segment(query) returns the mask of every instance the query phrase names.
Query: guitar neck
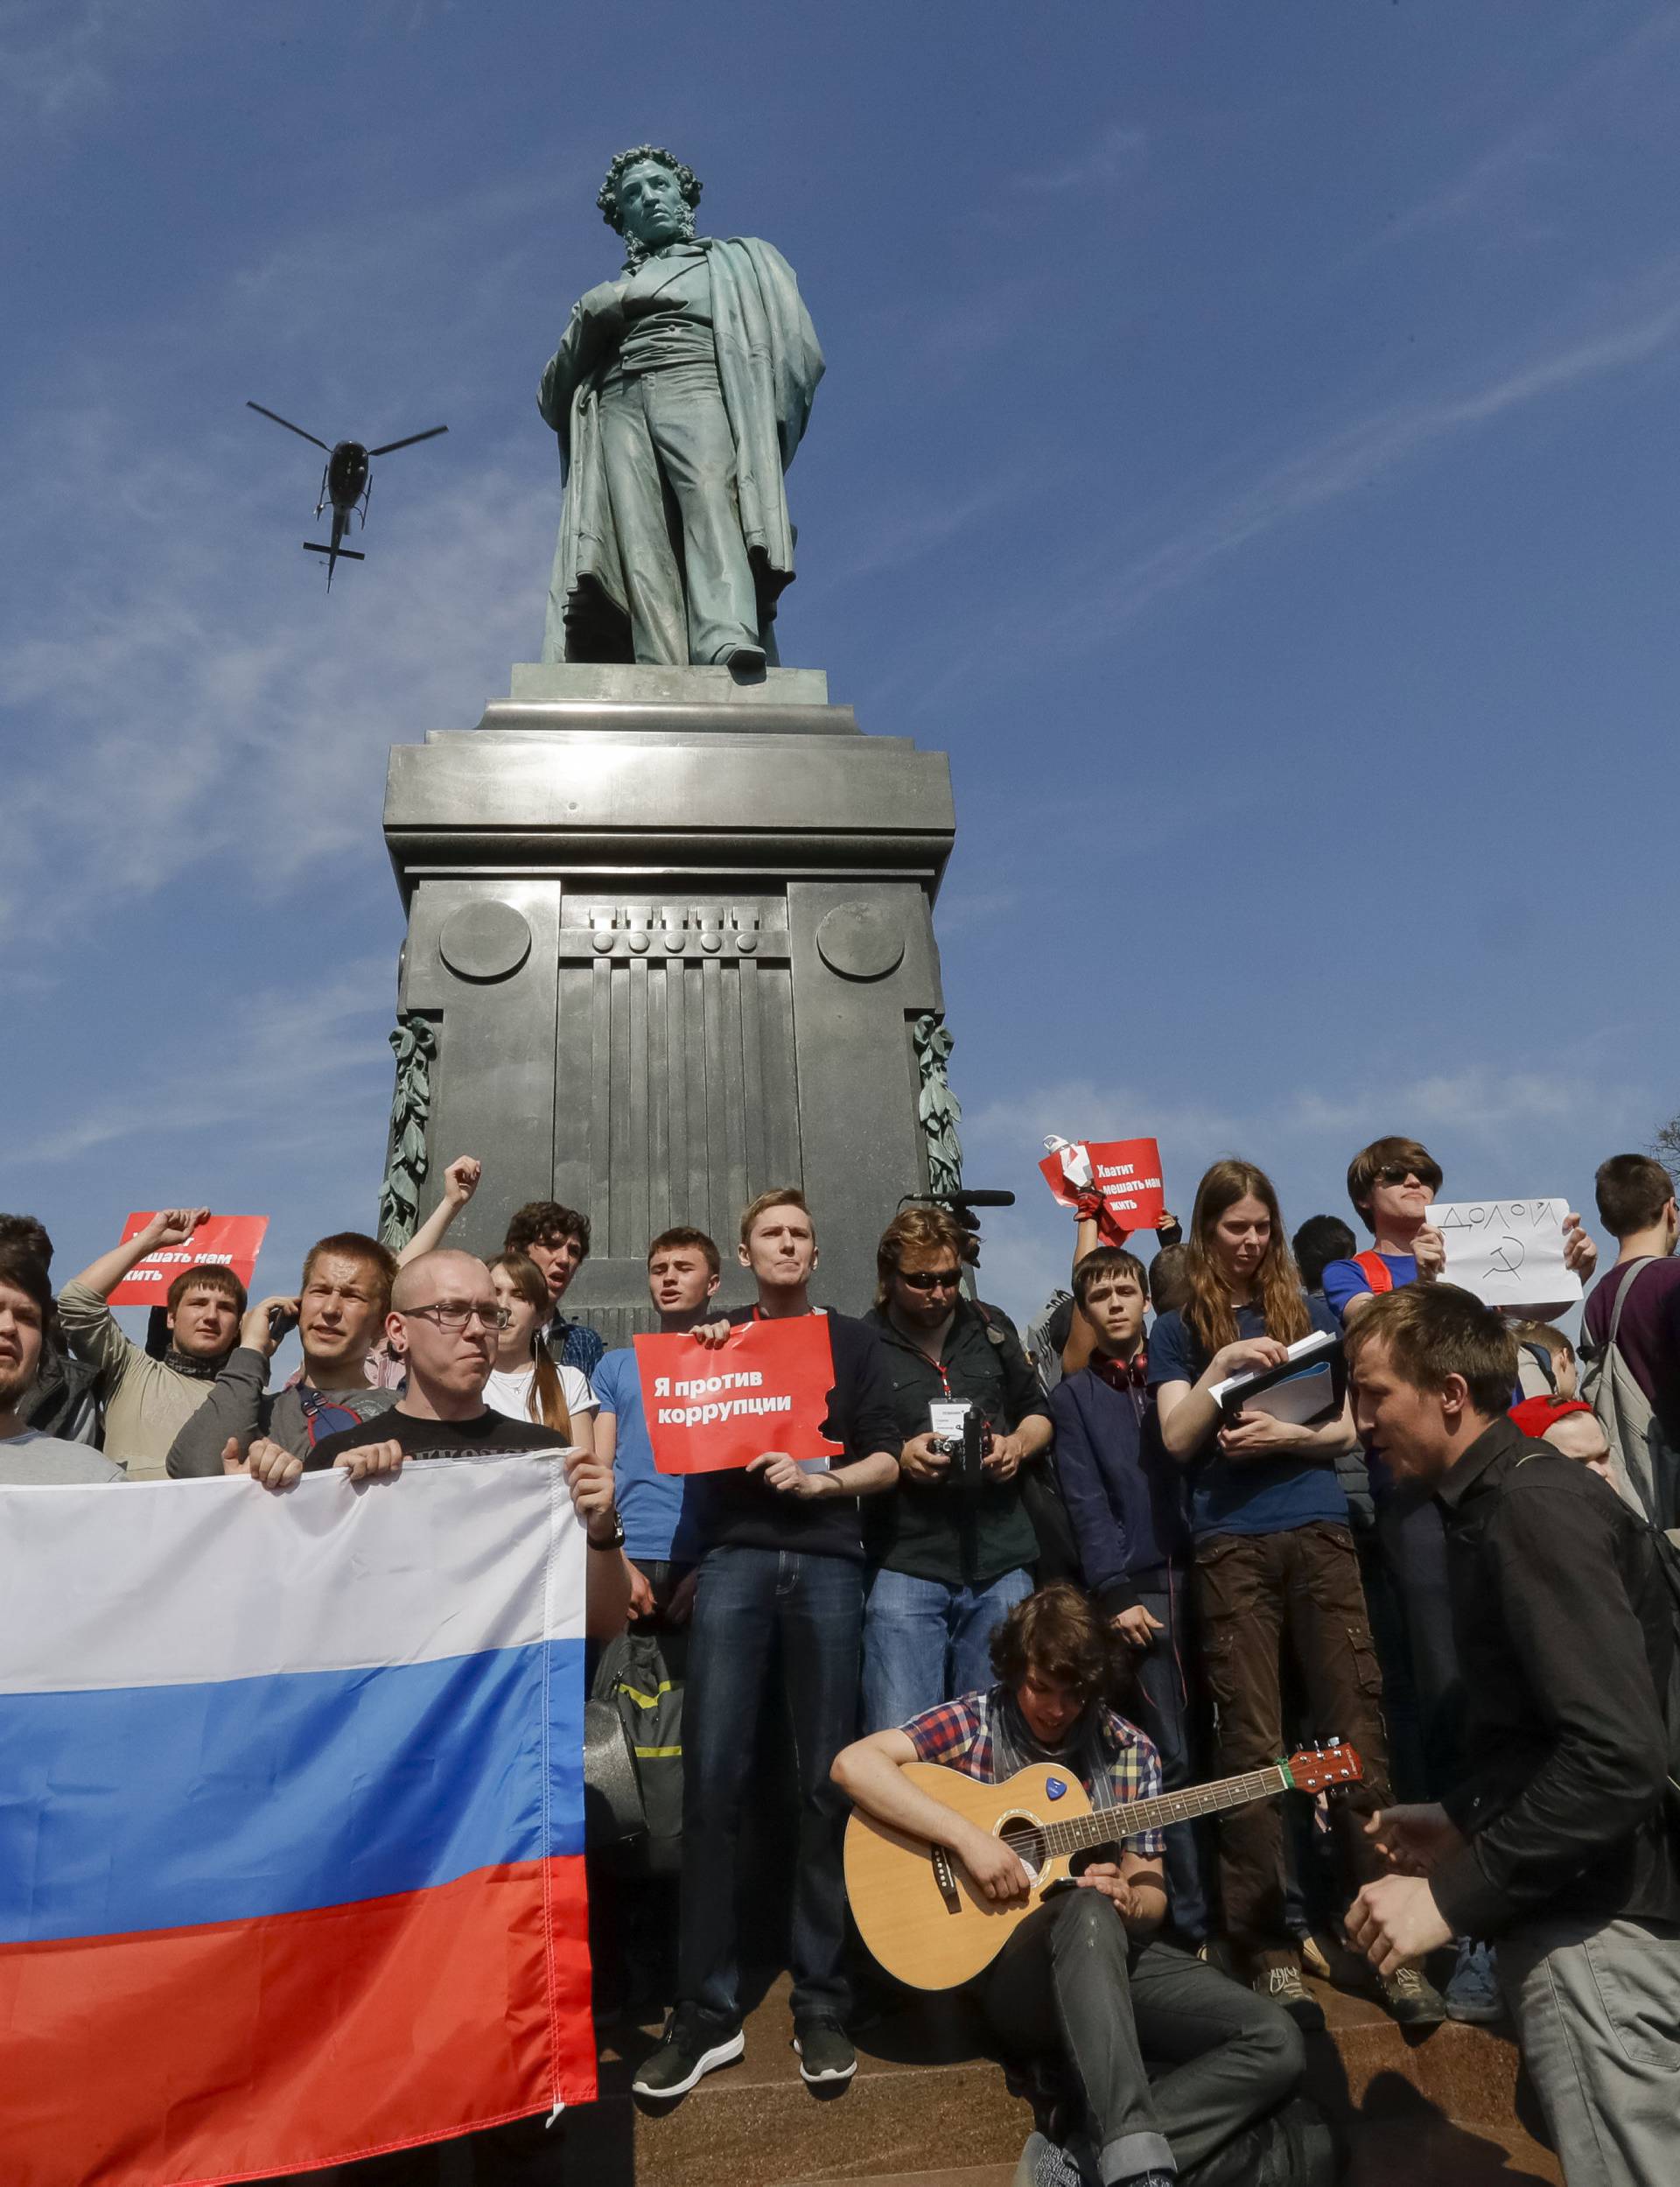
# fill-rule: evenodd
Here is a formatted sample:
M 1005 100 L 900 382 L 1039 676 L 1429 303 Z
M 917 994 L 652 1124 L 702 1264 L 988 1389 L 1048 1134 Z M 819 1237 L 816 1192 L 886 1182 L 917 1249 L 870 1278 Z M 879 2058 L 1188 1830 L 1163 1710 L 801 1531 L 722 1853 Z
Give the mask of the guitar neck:
M 1242 1775 L 1043 1826 L 1039 1832 L 1047 1855 L 1071 1854 L 1148 1831 L 1254 1802 L 1289 1788 L 1292 1781 L 1284 1764 L 1278 1763 Z

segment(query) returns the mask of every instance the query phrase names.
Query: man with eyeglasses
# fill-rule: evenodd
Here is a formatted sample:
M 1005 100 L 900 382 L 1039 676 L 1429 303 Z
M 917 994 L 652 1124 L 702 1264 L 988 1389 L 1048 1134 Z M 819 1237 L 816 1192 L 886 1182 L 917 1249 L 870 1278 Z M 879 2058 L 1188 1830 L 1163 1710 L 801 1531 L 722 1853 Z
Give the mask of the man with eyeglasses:
M 365 1233 L 342 1232 L 318 1240 L 305 1257 L 298 1293 L 263 1298 L 244 1315 L 238 1344 L 219 1372 L 208 1398 L 178 1431 L 166 1457 L 171 1478 L 214 1476 L 248 1454 L 258 1440 L 270 1440 L 299 1461 L 325 1439 L 387 1411 L 394 1402 L 392 1391 L 368 1386 L 366 1363 L 383 1328 L 397 1263 L 390 1250 Z M 304 1349 L 302 1373 L 287 1387 L 270 1394 L 265 1390 L 270 1363 L 284 1336 L 295 1324 Z
M 268 1440 L 252 1445 L 248 1470 L 267 1488 L 284 1488 L 305 1471 L 330 1469 L 354 1453 L 364 1472 L 396 1474 L 404 1462 L 465 1454 L 497 1458 L 556 1447 L 554 1430 L 486 1408 L 483 1393 L 495 1359 L 496 1332 L 507 1321 L 486 1263 L 464 1251 L 444 1249 L 423 1253 L 397 1269 L 385 1323 L 386 1342 L 408 1369 L 405 1391 L 390 1409 L 315 1442 L 301 1458 Z M 625 1630 L 630 1588 L 609 1463 L 579 1450 L 565 1461 L 572 1507 L 592 1553 L 587 1559 L 584 1630 L 591 1640 L 609 1640 Z M 467 2151 L 476 2176 L 512 2183 L 555 2177 L 553 2148 L 540 2116 L 479 2131 L 452 2145 Z M 390 2187 L 418 2187 L 436 2176 L 430 2150 L 388 2156 L 369 2172 Z
M 871 1315 L 888 1360 L 900 1441 L 898 1487 L 868 1511 L 869 1544 L 877 1566 L 865 1614 L 863 1695 L 865 1733 L 885 1730 L 988 1681 L 991 1635 L 1014 1605 L 1030 1595 L 1039 1544 L 1019 1490 L 1018 1469 L 1046 1450 L 1053 1434 L 1047 1400 L 1012 1327 L 962 1294 L 963 1232 L 943 1209 L 919 1206 L 905 1209 L 889 1224 L 878 1246 L 878 1290 Z M 962 1429 L 936 1432 L 932 1406 L 965 1404 L 980 1426 L 978 1465 L 971 1468 L 961 1455 Z
M 536 1423 L 512 1419 L 486 1407 L 482 1393 L 494 1362 L 496 1332 L 505 1318 L 485 1263 L 465 1252 L 442 1249 L 419 1257 L 398 1271 L 386 1321 L 387 1341 L 409 1370 L 406 1390 L 392 1408 L 317 1441 L 300 1459 L 270 1441 L 252 1446 L 250 1473 L 269 1486 L 282 1485 L 305 1471 L 328 1469 L 348 1451 L 388 1454 L 394 1462 L 464 1454 L 500 1456 L 555 1447 L 555 1431 Z M 567 1462 L 572 1504 L 592 1550 L 607 1553 L 590 1560 L 586 1629 L 590 1638 L 608 1638 L 624 1629 L 630 1595 L 610 1466 L 580 1451 Z

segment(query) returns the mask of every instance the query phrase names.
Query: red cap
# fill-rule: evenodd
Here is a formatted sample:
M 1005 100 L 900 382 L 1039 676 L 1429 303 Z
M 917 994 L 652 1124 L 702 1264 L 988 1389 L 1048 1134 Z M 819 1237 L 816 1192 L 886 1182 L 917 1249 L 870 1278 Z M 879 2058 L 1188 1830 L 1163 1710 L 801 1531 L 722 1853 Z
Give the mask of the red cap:
M 1510 1409 L 1509 1417 L 1523 1434 L 1542 1440 L 1547 1429 L 1559 1419 L 1576 1412 L 1592 1412 L 1592 1405 L 1581 1398 L 1564 1398 L 1552 1393 L 1527 1398 Z

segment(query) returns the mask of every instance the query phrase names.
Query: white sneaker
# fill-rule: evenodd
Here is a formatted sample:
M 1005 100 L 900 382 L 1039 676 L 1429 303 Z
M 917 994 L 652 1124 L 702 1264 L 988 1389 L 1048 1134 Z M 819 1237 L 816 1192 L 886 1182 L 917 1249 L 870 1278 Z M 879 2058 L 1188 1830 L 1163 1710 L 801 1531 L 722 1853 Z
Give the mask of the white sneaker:
M 1498 1984 L 1493 1947 L 1466 1938 L 1459 1942 L 1455 1968 L 1444 1993 L 1447 2015 L 1454 2021 L 1474 2024 L 1490 2024 L 1505 2017 L 1505 2004 Z

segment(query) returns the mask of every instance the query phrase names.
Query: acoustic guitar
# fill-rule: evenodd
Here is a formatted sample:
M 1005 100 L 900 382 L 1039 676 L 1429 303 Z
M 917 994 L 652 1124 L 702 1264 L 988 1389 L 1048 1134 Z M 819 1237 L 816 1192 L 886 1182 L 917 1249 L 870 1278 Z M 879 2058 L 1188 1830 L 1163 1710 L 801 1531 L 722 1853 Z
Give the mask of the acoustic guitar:
M 863 1941 L 886 1970 L 909 1987 L 936 1991 L 979 1974 L 1051 1889 L 1068 1882 L 1070 1861 L 1080 1854 L 1152 1829 L 1248 1805 L 1292 1789 L 1312 1794 L 1354 1784 L 1363 1773 L 1354 1749 L 1335 1739 L 1256 1771 L 1105 1810 L 1094 1810 L 1076 1775 L 1052 1764 L 1030 1765 L 1003 1783 L 984 1784 L 942 1764 L 915 1763 L 903 1765 L 907 1779 L 972 1824 L 1011 1844 L 1032 1881 L 1026 1896 L 999 1903 L 981 1894 L 956 1854 L 853 1810 L 844 1840 L 844 1875 L 851 1908 Z

